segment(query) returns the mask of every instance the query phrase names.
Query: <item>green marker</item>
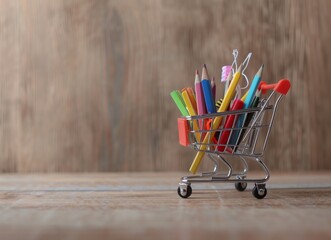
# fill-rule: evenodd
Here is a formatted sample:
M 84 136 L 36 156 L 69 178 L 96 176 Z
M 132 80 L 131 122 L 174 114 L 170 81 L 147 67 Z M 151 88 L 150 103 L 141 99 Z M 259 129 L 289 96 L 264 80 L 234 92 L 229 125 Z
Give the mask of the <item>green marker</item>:
M 183 117 L 184 116 L 189 116 L 189 114 L 187 110 L 183 99 L 181 93 L 177 90 L 175 90 L 171 92 L 170 95 L 180 111 Z

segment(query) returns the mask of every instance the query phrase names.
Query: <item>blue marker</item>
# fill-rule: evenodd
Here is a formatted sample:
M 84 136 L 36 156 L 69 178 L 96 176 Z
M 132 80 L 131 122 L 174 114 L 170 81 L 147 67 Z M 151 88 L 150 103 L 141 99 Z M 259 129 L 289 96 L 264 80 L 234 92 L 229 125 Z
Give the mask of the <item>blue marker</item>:
M 204 97 L 207 110 L 208 113 L 215 113 L 216 111 L 215 102 L 214 97 L 212 91 L 211 82 L 210 82 L 208 74 L 206 65 L 204 63 L 202 71 L 202 78 L 201 83 Z

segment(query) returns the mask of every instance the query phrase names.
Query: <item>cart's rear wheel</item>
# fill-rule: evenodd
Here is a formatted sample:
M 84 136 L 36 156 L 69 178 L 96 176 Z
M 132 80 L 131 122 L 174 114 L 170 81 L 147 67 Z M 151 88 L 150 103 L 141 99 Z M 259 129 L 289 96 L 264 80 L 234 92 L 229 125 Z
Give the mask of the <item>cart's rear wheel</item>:
M 190 185 L 188 185 L 187 184 L 186 189 L 182 187 L 179 186 L 177 190 L 178 195 L 183 198 L 187 198 L 190 197 L 191 193 L 192 195 L 192 189 Z
M 235 185 L 236 190 L 241 191 L 239 192 L 245 191 L 245 190 L 247 187 L 247 182 L 236 182 Z
M 252 193 L 255 198 L 259 199 L 263 199 L 267 194 L 267 189 L 264 187 L 260 187 L 260 188 L 255 185 L 253 189 L 252 188 Z

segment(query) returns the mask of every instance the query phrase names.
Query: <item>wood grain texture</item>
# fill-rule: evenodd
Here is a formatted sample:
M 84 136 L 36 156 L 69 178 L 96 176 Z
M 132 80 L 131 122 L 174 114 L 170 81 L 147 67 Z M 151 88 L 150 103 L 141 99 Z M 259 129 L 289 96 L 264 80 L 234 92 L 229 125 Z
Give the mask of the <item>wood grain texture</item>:
M 330 86 L 331 65 L 331 34 L 329 30 L 331 2 L 327 0 L 306 1 L 266 0 L 230 1 L 202 0 L 192 1 L 158 0 L 154 1 L 114 0 L 42 0 L 24 1 L 0 1 L 0 171 L 5 172 L 110 171 L 160 171 L 187 170 L 195 154 L 191 149 L 183 148 L 178 145 L 176 122 L 179 113 L 169 96 L 170 91 L 193 85 L 195 69 L 204 63 L 208 65 L 209 73 L 218 79 L 221 66 L 231 63 L 233 48 L 240 49 L 241 59 L 251 50 L 254 55 L 247 74 L 251 78 L 261 63 L 265 63 L 264 80 L 274 82 L 285 76 L 292 81 L 292 89 L 280 107 L 266 156 L 266 161 L 271 170 L 314 170 L 331 169 L 331 129 L 328 125 L 331 121 L 329 90 Z
M 183 173 L 153 173 L 125 174 L 121 173 L 101 174 L 62 174 L 18 175 L 1 174 L 0 179 L 0 221 L 1 239 L 23 239 L 28 240 L 51 239 L 163 239 L 239 239 L 330 239 L 331 233 L 330 227 L 331 205 L 331 172 L 320 172 L 318 173 L 274 174 L 268 183 L 268 194 L 264 200 L 256 200 L 249 190 L 242 192 L 237 192 L 232 184 L 192 184 L 193 190 L 192 196 L 187 199 L 180 198 L 176 192 L 177 184 Z M 253 186 L 249 185 L 248 190 Z

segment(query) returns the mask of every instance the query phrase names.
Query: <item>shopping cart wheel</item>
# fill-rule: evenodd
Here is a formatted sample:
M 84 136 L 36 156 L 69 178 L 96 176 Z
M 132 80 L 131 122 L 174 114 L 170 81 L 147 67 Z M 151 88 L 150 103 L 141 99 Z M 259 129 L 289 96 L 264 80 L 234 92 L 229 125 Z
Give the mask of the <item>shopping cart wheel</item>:
M 190 185 L 188 185 L 184 186 L 180 185 L 177 190 L 178 195 L 183 198 L 187 198 L 191 196 L 190 195 L 192 194 L 192 189 Z
M 236 182 L 235 185 L 236 190 L 241 191 L 239 192 L 245 191 L 245 190 L 247 187 L 247 182 Z
M 255 198 L 259 199 L 263 199 L 267 194 L 267 189 L 265 188 L 265 184 L 261 185 L 257 185 L 257 183 L 252 190 L 252 193 Z

